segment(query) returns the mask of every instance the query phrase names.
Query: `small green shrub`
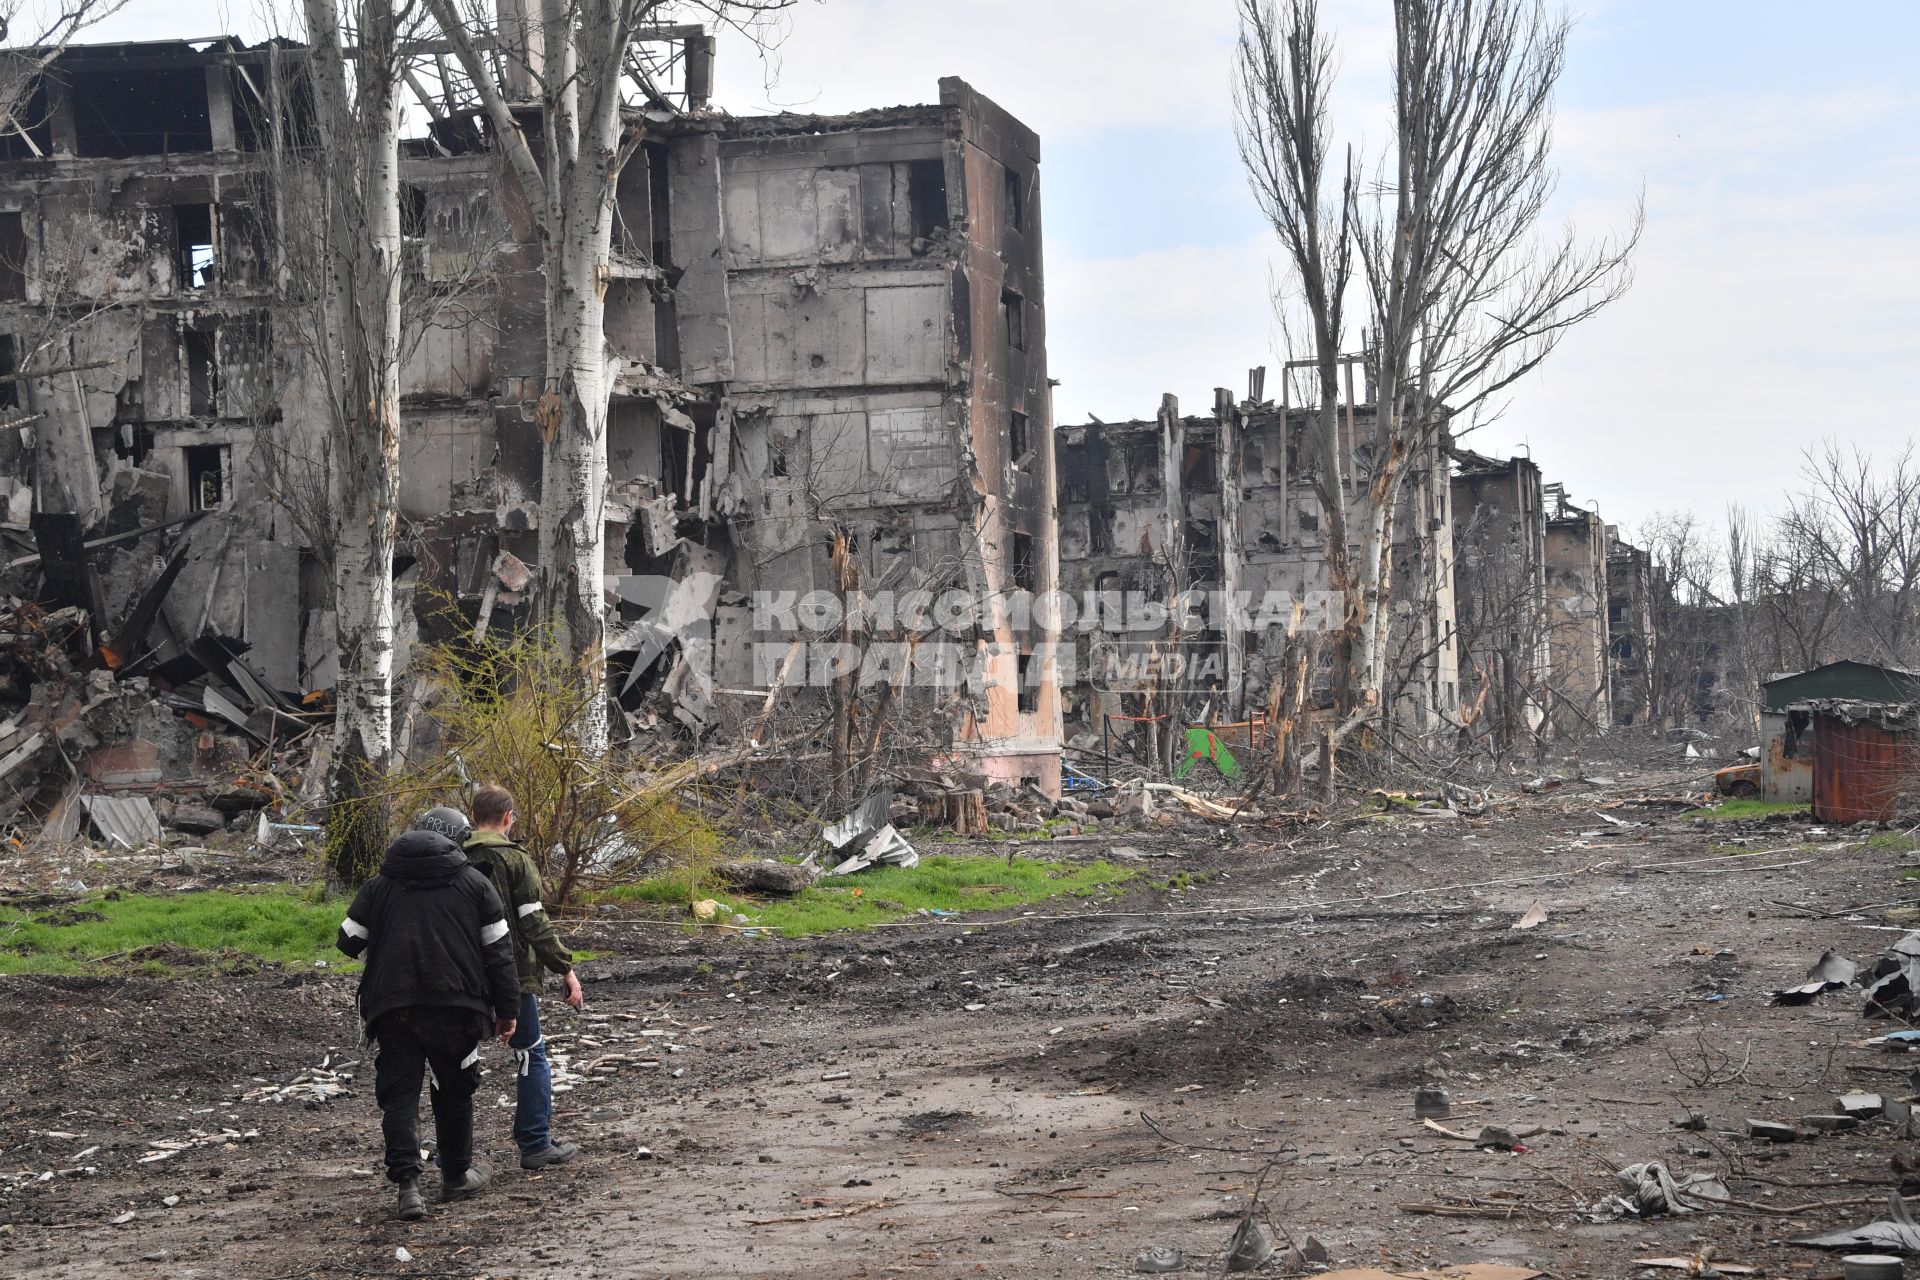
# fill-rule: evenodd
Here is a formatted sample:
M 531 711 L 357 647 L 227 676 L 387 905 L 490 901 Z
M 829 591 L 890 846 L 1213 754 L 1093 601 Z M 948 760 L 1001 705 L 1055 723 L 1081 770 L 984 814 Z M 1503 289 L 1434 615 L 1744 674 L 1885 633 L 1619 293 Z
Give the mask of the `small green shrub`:
M 695 762 L 680 762 L 653 770 L 587 758 L 576 746 L 576 727 L 600 691 L 547 629 L 516 634 L 491 633 L 479 643 L 463 640 L 427 647 L 415 663 L 434 691 L 428 712 L 440 732 L 443 750 L 394 782 L 394 792 L 406 796 L 409 815 L 439 803 L 464 808 L 472 787 L 493 782 L 508 788 L 516 800 L 515 840 L 540 863 L 549 905 L 565 905 L 581 883 L 613 881 L 643 870 L 703 875 L 725 855 L 721 834 L 701 814 L 679 802 L 679 793 L 698 774 Z

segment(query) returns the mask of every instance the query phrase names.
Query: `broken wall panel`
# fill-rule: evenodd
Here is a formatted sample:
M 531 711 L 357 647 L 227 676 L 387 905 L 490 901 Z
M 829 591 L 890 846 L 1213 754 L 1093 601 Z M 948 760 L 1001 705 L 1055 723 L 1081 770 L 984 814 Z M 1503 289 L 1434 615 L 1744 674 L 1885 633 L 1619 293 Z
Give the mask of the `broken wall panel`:
M 681 272 L 675 290 L 680 375 L 685 381 L 698 384 L 724 381 L 734 377 L 734 347 L 729 309 L 728 276 L 723 251 L 725 231 L 722 217 L 719 142 L 712 134 L 702 133 L 679 141 L 669 151 L 670 261 Z

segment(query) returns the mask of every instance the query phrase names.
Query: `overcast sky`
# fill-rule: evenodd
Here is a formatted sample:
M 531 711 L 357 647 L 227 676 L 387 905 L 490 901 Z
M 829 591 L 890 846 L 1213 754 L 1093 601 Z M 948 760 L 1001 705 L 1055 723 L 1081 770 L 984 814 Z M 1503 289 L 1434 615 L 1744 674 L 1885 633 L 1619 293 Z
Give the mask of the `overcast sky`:
M 1730 501 L 1768 507 L 1792 480 L 1802 447 L 1827 435 L 1887 453 L 1920 429 L 1920 145 L 1920 2 L 1860 0 L 1829 7 L 1788 0 L 1584 0 L 1560 96 L 1554 158 L 1561 174 L 1557 214 L 1593 236 L 1622 228 L 1643 189 L 1648 222 L 1629 297 L 1570 336 L 1549 363 L 1514 389 L 1503 417 L 1464 442 L 1483 453 L 1531 452 L 1548 477 L 1630 529 L 1656 511 L 1690 509 L 1717 520 Z M 1192 413 L 1209 409 L 1215 384 L 1244 391 L 1247 368 L 1283 359 L 1271 311 L 1273 244 L 1238 168 L 1230 109 L 1233 0 L 801 0 L 769 62 L 740 40 L 722 46 L 718 102 L 738 114 L 777 108 L 831 112 L 936 99 L 939 76 L 960 75 L 1041 134 L 1049 358 L 1061 424 L 1150 416 L 1168 390 Z M 1340 133 L 1365 148 L 1381 143 L 1390 0 L 1323 0 L 1341 43 Z M 94 38 L 135 39 L 259 30 L 250 5 L 136 0 Z

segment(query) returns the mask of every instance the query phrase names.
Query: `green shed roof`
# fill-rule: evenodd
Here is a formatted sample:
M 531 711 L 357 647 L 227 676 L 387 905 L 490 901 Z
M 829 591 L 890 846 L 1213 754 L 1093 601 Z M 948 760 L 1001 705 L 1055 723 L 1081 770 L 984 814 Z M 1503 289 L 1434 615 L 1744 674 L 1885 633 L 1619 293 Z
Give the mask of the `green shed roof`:
M 1812 699 L 1843 699 L 1879 702 L 1903 702 L 1920 699 L 1920 674 L 1853 660 L 1843 660 L 1762 682 L 1766 710 L 1781 711 L 1791 704 Z

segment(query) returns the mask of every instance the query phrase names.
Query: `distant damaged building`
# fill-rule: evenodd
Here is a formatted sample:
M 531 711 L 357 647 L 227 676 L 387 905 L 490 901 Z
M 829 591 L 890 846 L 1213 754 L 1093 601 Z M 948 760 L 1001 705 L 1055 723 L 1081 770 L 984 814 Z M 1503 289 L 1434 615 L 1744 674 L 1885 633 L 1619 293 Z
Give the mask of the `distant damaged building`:
M 766 686 L 797 636 L 782 627 L 782 593 L 955 586 L 981 598 L 1054 587 L 1056 570 L 1037 137 L 959 79 L 942 80 L 938 103 L 838 116 L 729 117 L 708 106 L 713 41 L 695 26 L 659 30 L 679 75 L 669 102 L 653 84 L 628 86 L 641 141 L 619 177 L 605 329 L 617 365 L 606 446 L 613 689 L 630 711 L 652 702 L 693 731 L 719 722 L 719 690 Z M 0 139 L 0 366 L 11 429 L 0 432 L 0 531 L 21 594 L 40 573 L 50 602 L 82 608 L 110 665 L 169 687 L 210 679 L 246 715 L 271 716 L 332 683 L 328 582 L 316 549 L 325 523 L 324 409 L 302 370 L 314 356 L 288 264 L 313 137 L 299 46 L 226 41 L 71 47 L 42 76 L 19 131 Z M 526 567 L 537 558 L 542 438 L 530 411 L 546 379 L 541 250 L 511 172 L 492 147 L 472 92 L 427 58 L 412 82 L 426 133 L 402 147 L 410 331 L 403 374 L 400 589 L 425 635 L 520 624 L 531 616 Z M 1043 634 L 1020 617 L 988 609 L 959 639 L 980 657 L 968 684 L 925 705 L 948 725 L 952 761 L 995 778 L 1058 789 L 1060 707 Z M 539 127 L 526 78 L 506 75 L 526 128 Z M 805 646 L 789 684 L 824 683 Z M 675 608 L 712 620 L 687 644 Z
M 1546 485 L 1547 511 L 1544 559 L 1546 584 L 1545 613 L 1549 662 L 1547 714 L 1562 735 L 1606 730 L 1612 723 L 1612 675 L 1608 637 L 1608 541 L 1606 528 L 1598 514 L 1570 502 L 1563 484 Z
M 1546 715 L 1551 658 L 1546 601 L 1546 508 L 1541 471 L 1529 457 L 1494 458 L 1457 448 L 1451 487 L 1463 721 L 1485 726 L 1502 748 L 1510 749 L 1540 730 Z
M 1182 416 L 1170 395 L 1156 419 L 1066 427 L 1060 431 L 1060 556 L 1062 589 L 1082 603 L 1073 659 L 1077 679 L 1067 688 L 1069 732 L 1135 737 L 1145 714 L 1233 721 L 1266 709 L 1290 641 L 1326 633 L 1340 624 L 1326 557 L 1323 515 L 1311 451 L 1303 447 L 1308 411 L 1254 398 L 1238 402 L 1223 388 L 1210 416 Z M 1412 463 L 1400 491 L 1393 548 L 1393 593 L 1387 637 L 1390 669 L 1401 679 L 1389 701 L 1396 724 L 1425 735 L 1450 725 L 1458 699 L 1448 455 L 1444 434 Z M 1361 509 L 1372 464 L 1366 453 L 1374 406 L 1349 402 L 1338 407 L 1352 465 L 1344 491 L 1351 510 Z M 1331 650 L 1320 645 L 1309 680 L 1318 702 L 1329 704 Z M 1157 622 L 1155 604 L 1171 609 L 1183 594 L 1196 603 L 1168 622 Z M 1181 661 L 1171 669 L 1165 659 L 1176 646 Z

